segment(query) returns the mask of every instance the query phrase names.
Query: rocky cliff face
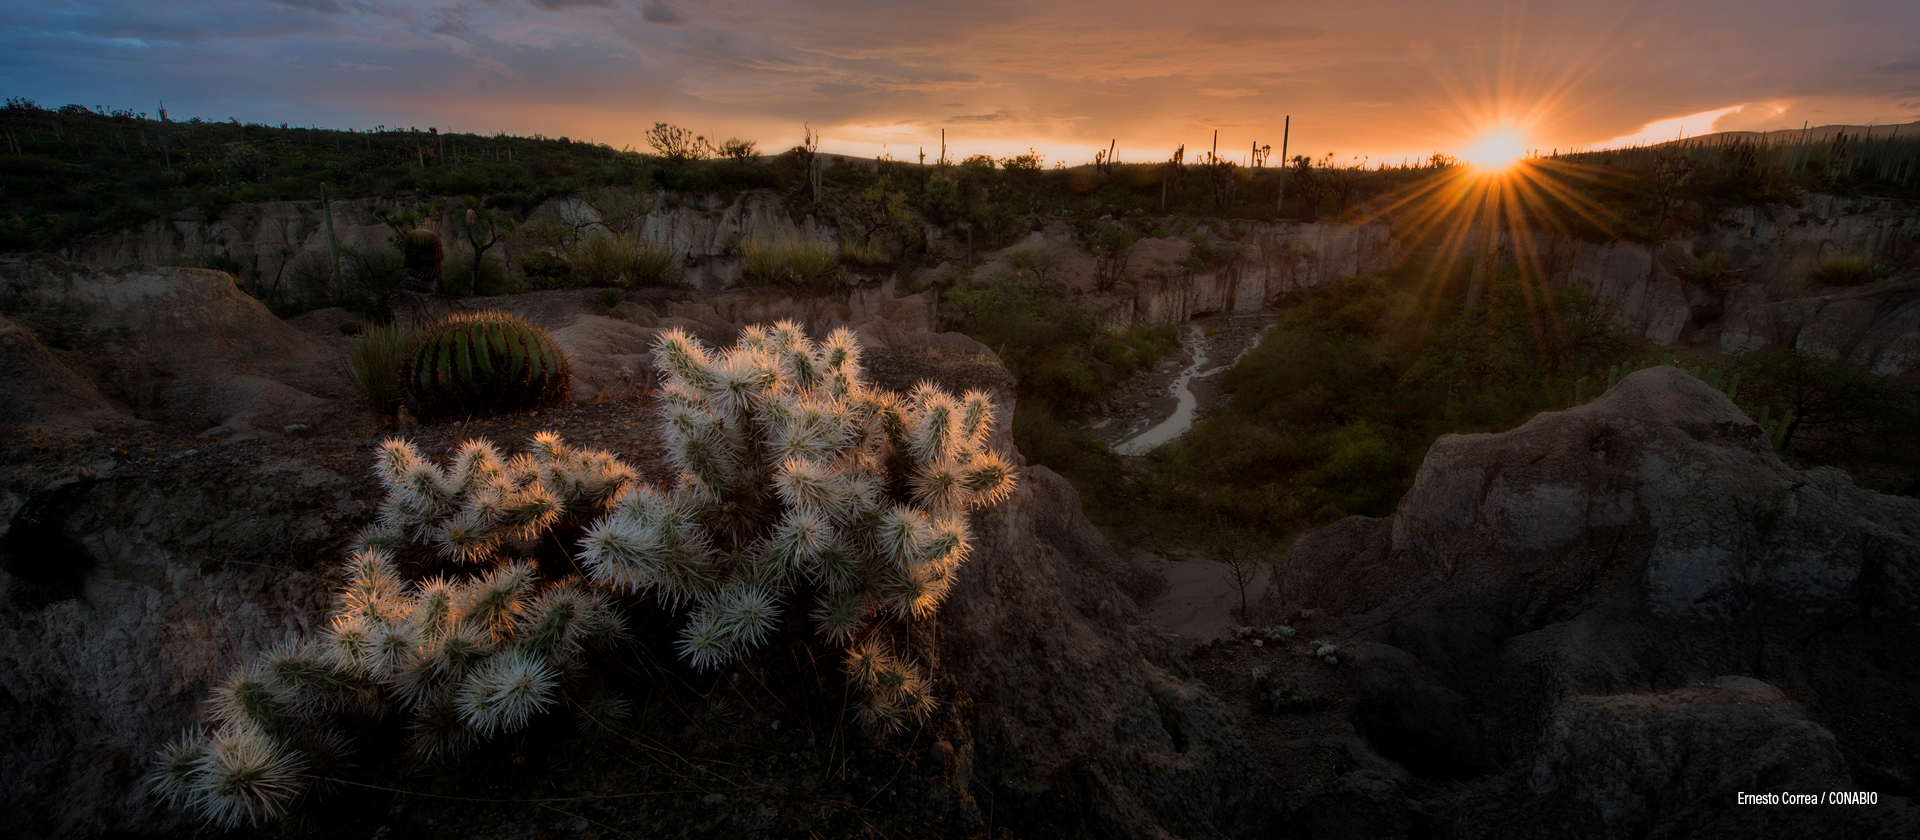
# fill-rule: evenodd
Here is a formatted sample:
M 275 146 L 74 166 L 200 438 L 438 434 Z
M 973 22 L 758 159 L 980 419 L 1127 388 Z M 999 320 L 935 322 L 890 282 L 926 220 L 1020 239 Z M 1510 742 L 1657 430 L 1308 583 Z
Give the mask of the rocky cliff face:
M 1737 208 L 1715 230 L 1654 247 L 1626 242 L 1600 243 L 1536 234 L 1521 240 L 1505 237 L 1500 244 L 1507 257 L 1540 266 L 1553 281 L 1577 285 L 1619 304 L 1619 317 L 1632 331 L 1659 345 L 1704 347 L 1727 353 L 1792 348 L 1848 361 L 1886 375 L 1920 377 L 1920 279 L 1915 279 L 1914 257 L 1920 253 L 1920 214 L 1901 202 L 1814 195 L 1801 206 L 1776 205 Z M 1852 255 L 1896 270 L 1889 279 L 1862 288 L 1822 288 L 1808 278 L 1823 259 Z M 1714 284 L 1693 279 L 1699 260 L 1711 253 L 1727 258 L 1728 273 Z
M 1341 617 L 1361 683 L 1354 727 L 1376 750 L 1429 778 L 1453 780 L 1452 790 L 1420 805 L 1456 827 L 1500 813 L 1513 826 L 1456 831 L 1465 835 L 1700 836 L 1763 827 L 1773 837 L 1841 820 L 1897 835 L 1920 823 L 1905 800 L 1869 813 L 1804 812 L 1761 815 L 1732 807 L 1735 791 L 1865 789 L 1910 797 L 1920 732 L 1908 715 L 1920 625 L 1920 501 L 1862 491 L 1836 469 L 1796 471 L 1777 460 L 1760 430 L 1720 393 L 1672 367 L 1636 372 L 1591 405 L 1539 416 L 1511 433 L 1441 437 L 1396 513 L 1384 520 L 1351 517 L 1304 538 L 1286 555 L 1266 601 L 1273 620 L 1289 620 L 1310 609 Z M 1500 803 L 1508 796 L 1532 797 L 1534 808 Z
M 1229 267 L 1212 271 L 1178 271 L 1166 274 L 1142 276 L 1133 281 L 1133 287 L 1099 314 L 1103 323 L 1118 328 L 1183 322 L 1207 314 L 1248 315 L 1267 309 L 1288 293 L 1339 278 L 1387 268 L 1400 256 L 1399 245 L 1385 224 L 1375 223 L 1362 224 L 1280 222 L 1249 225 L 1236 240 L 1243 249 L 1242 258 Z
M 302 257 L 322 258 L 330 253 L 325 225 L 327 211 L 319 201 L 283 201 L 232 205 L 210 218 L 202 211 L 184 211 L 125 230 L 84 238 L 61 248 L 61 256 L 76 262 L 105 267 L 188 262 L 222 256 L 270 281 L 282 277 Z M 718 288 L 738 279 L 738 260 L 715 260 L 745 239 L 833 241 L 835 231 L 811 218 L 796 219 L 784 203 L 770 193 L 748 192 L 728 204 L 713 196 L 673 196 L 658 191 L 648 198 L 650 210 L 634 227 L 634 236 L 699 264 L 689 277 L 707 288 Z M 374 211 L 379 208 L 405 209 L 399 202 L 368 198 L 330 202 L 335 238 L 341 247 L 367 250 L 390 249 L 393 230 Z M 570 198 L 547 201 L 529 214 L 532 221 L 551 220 L 570 225 L 598 223 L 600 217 L 585 202 Z M 441 210 L 434 227 L 442 231 L 456 231 L 463 209 L 462 198 L 442 196 L 425 199 Z M 511 263 L 525 245 L 510 239 L 496 253 Z M 450 237 L 449 250 L 458 246 Z

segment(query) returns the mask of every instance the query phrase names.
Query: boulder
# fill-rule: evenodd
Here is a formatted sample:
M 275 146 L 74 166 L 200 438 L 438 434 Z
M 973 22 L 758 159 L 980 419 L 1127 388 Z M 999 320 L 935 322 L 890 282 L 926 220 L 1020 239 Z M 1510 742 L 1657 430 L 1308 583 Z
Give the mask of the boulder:
M 1385 518 L 1349 517 L 1300 539 L 1283 556 L 1263 607 L 1275 624 L 1323 614 L 1352 656 L 1351 724 L 1378 752 L 1437 784 L 1420 807 L 1456 836 L 1556 836 L 1797 836 L 1826 820 L 1861 835 L 1901 836 L 1920 816 L 1904 797 L 1920 765 L 1920 729 L 1911 724 L 1911 677 L 1920 664 L 1920 500 L 1869 493 L 1836 468 L 1800 470 L 1779 461 L 1763 432 L 1720 392 L 1673 367 L 1637 371 L 1589 405 L 1543 414 L 1504 434 L 1445 435 L 1435 443 L 1395 513 Z M 1883 792 L 1883 807 L 1837 813 L 1735 810 L 1733 793 L 1769 785 L 1844 786 Z
M 1813 794 L 1853 788 L 1853 782 L 1833 733 L 1809 720 L 1801 709 L 1774 686 L 1747 677 L 1725 677 L 1663 693 L 1568 697 L 1553 711 L 1528 781 L 1533 795 L 1551 797 L 1572 811 L 1569 825 L 1597 823 L 1613 836 L 1640 835 L 1661 816 L 1696 811 L 1711 813 L 1741 793 L 1760 794 L 1786 791 Z
M 1385 520 L 1351 518 L 1300 541 L 1285 561 L 1293 573 L 1276 579 L 1280 601 L 1356 613 L 1418 605 L 1427 608 L 1485 608 L 1533 626 L 1556 617 L 1553 613 L 1605 600 L 1628 602 L 1656 617 L 1717 620 L 1762 613 L 1838 617 L 1862 615 L 1911 621 L 1920 607 L 1920 501 L 1857 489 L 1838 469 L 1795 470 L 1778 461 L 1764 432 L 1719 391 L 1671 366 L 1635 372 L 1594 402 L 1565 412 L 1547 412 L 1506 434 L 1446 435 L 1434 444 L 1396 513 Z
M 1039 834 L 1114 837 L 1209 837 L 1226 826 L 1240 796 L 1231 780 L 1244 774 L 1245 750 L 1230 710 L 1203 687 L 1154 664 L 1154 633 L 1115 582 L 1125 575 L 1122 560 L 1086 518 L 1070 485 L 1050 469 L 1035 466 L 1023 470 L 1021 485 L 1006 503 L 976 518 L 976 548 L 942 614 L 942 667 L 971 713 L 972 737 L 965 748 L 976 779 L 991 792 L 998 811 Z

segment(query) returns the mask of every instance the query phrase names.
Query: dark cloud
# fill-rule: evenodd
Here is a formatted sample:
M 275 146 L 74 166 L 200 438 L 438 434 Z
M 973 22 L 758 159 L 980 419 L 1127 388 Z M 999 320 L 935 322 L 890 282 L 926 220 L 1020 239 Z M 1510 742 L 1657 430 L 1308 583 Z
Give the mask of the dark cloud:
M 957 115 L 947 118 L 946 122 L 952 124 L 1010 122 L 1014 120 L 1014 114 L 1009 109 L 1002 109 L 992 113 L 975 115 Z
M 1920 58 L 1911 60 L 1901 61 L 1881 65 L 1878 69 L 1883 72 L 1899 74 L 1909 74 L 1920 73 Z
M 681 13 L 661 0 L 649 0 L 642 8 L 642 17 L 646 22 L 668 26 L 680 26 L 685 24 L 686 20 Z
M 328 14 L 338 14 L 347 10 L 335 0 L 274 0 L 272 1 L 289 7 Z
M 433 34 L 446 35 L 460 35 L 469 32 L 470 28 L 466 22 L 465 15 L 459 10 L 442 9 L 435 12 L 436 23 L 430 30 Z
M 562 11 L 575 8 L 588 7 L 608 7 L 612 5 L 611 0 L 529 0 L 537 7 L 550 11 Z
M 1257 23 L 1249 24 L 1214 23 L 1193 27 L 1193 33 L 1198 40 L 1210 44 L 1244 46 L 1265 43 L 1279 43 L 1309 40 L 1323 37 L 1328 34 L 1327 30 L 1315 27 Z

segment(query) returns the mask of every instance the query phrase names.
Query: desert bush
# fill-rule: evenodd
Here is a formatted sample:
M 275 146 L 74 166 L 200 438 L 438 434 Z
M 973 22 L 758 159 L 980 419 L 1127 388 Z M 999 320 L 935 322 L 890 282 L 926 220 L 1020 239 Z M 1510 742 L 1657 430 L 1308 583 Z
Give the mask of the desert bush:
M 331 263 L 325 254 L 310 252 L 295 258 L 286 271 L 289 297 L 299 303 L 293 309 L 306 310 L 337 306 L 367 313 L 379 306 L 383 297 L 401 288 L 403 273 L 403 258 L 399 251 L 385 248 L 366 250 L 343 248 L 340 255 L 340 271 L 336 278 Z
M 740 246 L 743 276 L 751 282 L 763 285 L 801 285 L 832 280 L 838 276 L 836 260 L 833 250 L 823 243 L 807 241 L 754 239 L 742 242 Z
M 393 323 L 362 329 L 348 350 L 348 364 L 353 381 L 378 414 L 395 415 L 401 403 L 400 378 L 412 340 L 412 334 Z
M 575 247 L 570 259 L 573 280 L 588 285 L 626 286 L 633 285 L 653 286 L 679 285 L 683 278 L 683 269 L 668 250 L 606 235 L 590 236 Z
M 1716 252 L 1702 255 L 1693 267 L 1691 273 L 1691 278 L 1717 292 L 1723 293 L 1730 290 L 1737 281 L 1737 276 L 1730 271 L 1730 260 L 1727 254 Z
M 1872 282 L 1876 277 L 1875 267 L 1863 256 L 1855 255 L 1840 255 L 1827 258 L 1819 262 L 1813 270 L 1810 277 L 1814 282 L 1826 285 L 1843 286 L 1860 285 Z
M 497 258 L 487 255 L 480 256 L 478 271 L 474 269 L 474 255 L 466 251 L 456 251 L 445 258 L 442 270 L 440 289 L 451 295 L 492 296 L 514 294 L 524 290 L 521 282 L 508 274 L 504 265 Z
M 336 719 L 410 715 L 408 747 L 421 760 L 451 757 L 491 737 L 521 730 L 570 692 L 591 691 L 591 680 L 568 680 L 625 633 L 622 602 L 687 614 L 677 647 L 694 669 L 714 669 L 748 655 L 774 632 L 784 610 L 839 649 L 861 721 L 879 730 L 898 728 L 934 706 L 929 679 L 907 650 L 887 643 L 906 620 L 927 618 L 940 605 L 971 548 L 968 511 L 1002 500 L 1016 483 L 1010 464 L 986 447 L 995 407 L 982 392 L 955 397 L 924 383 L 906 396 L 871 388 L 862 381 L 859 346 L 845 328 L 816 344 L 791 323 L 748 328 L 734 347 L 714 352 L 676 329 L 661 336 L 654 353 L 665 382 L 660 410 L 670 459 L 683 472 L 668 486 L 647 485 L 611 453 L 573 449 L 552 433 L 537 434 L 525 452 L 506 460 L 490 442 L 468 441 L 444 467 L 398 438 L 382 443 L 374 468 L 385 492 L 378 523 L 359 534 L 345 566 L 345 585 L 324 632 L 271 651 L 214 688 L 206 723 L 160 751 L 149 779 L 157 795 L 226 827 L 284 816 L 316 768 L 343 750 Z M 400 569 L 436 563 L 450 573 L 409 580 Z M 562 541 L 578 545 L 578 555 L 533 555 Z
M 864 268 L 883 268 L 892 263 L 892 257 L 885 249 L 874 243 L 849 240 L 842 242 L 839 248 L 839 260 L 848 265 Z
M 1132 245 L 1138 241 L 1138 236 L 1125 226 L 1109 223 L 1100 230 L 1093 243 L 1096 254 L 1096 285 L 1102 291 L 1109 290 L 1125 277 L 1128 263 L 1127 254 Z
M 545 288 L 561 288 L 569 286 L 573 269 L 571 263 L 565 258 L 544 250 L 534 250 L 523 255 L 520 259 L 520 272 L 530 285 Z
M 410 347 L 400 374 L 401 392 L 407 408 L 423 421 L 512 412 L 553 405 L 567 397 L 571 383 L 570 364 L 548 332 L 503 312 L 469 312 L 455 314 L 421 331 Z

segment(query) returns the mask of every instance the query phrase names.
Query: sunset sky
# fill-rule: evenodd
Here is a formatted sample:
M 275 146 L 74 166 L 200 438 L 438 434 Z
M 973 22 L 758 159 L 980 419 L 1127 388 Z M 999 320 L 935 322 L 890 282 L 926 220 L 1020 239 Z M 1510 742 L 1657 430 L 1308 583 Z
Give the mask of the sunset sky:
M 1254 141 L 1280 147 L 1282 116 L 1293 115 L 1291 153 L 1395 160 L 1469 149 L 1479 134 L 1505 124 L 1537 148 L 1592 147 L 1630 137 L 1842 123 L 1902 123 L 1920 120 L 1920 2 L 1906 0 L 1682 0 L 1656 3 L 1349 0 L 1322 3 L 948 0 L 453 0 L 49 0 L 0 6 L 0 92 L 54 106 L 71 103 L 154 112 L 163 98 L 172 116 L 362 128 L 383 124 L 570 137 L 643 148 L 643 131 L 658 120 L 680 124 L 718 140 L 737 135 L 775 152 L 799 140 L 803 121 L 822 131 L 829 151 L 903 158 L 937 154 L 942 128 L 957 155 L 1037 150 L 1075 165 L 1116 139 L 1121 160 L 1164 160 L 1178 143 L 1201 149 L 1218 129 L 1221 148 L 1237 157 Z

